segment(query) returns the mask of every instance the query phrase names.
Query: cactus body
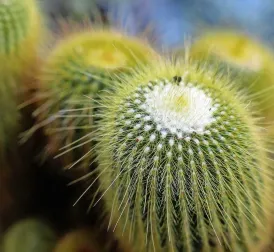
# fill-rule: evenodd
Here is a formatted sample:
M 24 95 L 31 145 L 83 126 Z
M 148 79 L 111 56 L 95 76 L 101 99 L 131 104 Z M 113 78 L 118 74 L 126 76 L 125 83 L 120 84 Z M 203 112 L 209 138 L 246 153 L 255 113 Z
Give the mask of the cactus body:
M 51 228 L 41 221 L 34 219 L 27 219 L 20 221 L 9 228 L 3 237 L 2 246 L 2 250 L 0 251 L 7 252 L 19 252 L 17 251 L 26 252 L 48 252 L 53 250 L 56 241 L 56 237 L 55 233 L 51 229 Z
M 94 234 L 90 232 L 83 230 L 78 230 L 73 232 L 72 232 L 65 235 L 57 244 L 54 250 L 54 252 L 79 252 L 77 251 L 94 252 L 101 251 L 96 241 L 94 241 Z
M 38 11 L 38 7 L 35 0 L 1 0 L 0 3 L 0 68 L 5 69 L 5 71 L 11 71 L 12 74 L 18 73 L 22 74 L 26 70 L 26 66 L 33 64 L 36 56 L 41 33 L 41 18 Z
M 265 207 L 267 203 L 268 186 L 266 156 L 262 147 L 264 143 L 250 111 L 246 109 L 245 101 L 237 94 L 226 78 L 208 70 L 185 62 L 176 64 L 166 63 L 156 63 L 125 79 L 117 88 L 113 94 L 106 94 L 101 103 L 103 107 L 102 118 L 98 122 L 99 133 L 97 150 L 98 154 L 98 177 L 101 185 L 102 193 L 98 200 L 104 199 L 110 215 L 110 224 L 120 237 L 129 238 L 135 251 L 216 251 L 247 251 L 264 237 L 263 227 L 266 223 Z
M 271 50 L 245 35 L 229 31 L 219 31 L 214 32 L 210 32 L 201 37 L 192 47 L 191 52 L 191 56 L 198 59 L 202 59 L 211 57 L 213 61 L 223 62 L 230 70 L 230 74 L 235 74 L 240 76 L 241 81 L 239 81 L 240 87 L 247 90 L 250 96 L 254 98 L 253 100 L 257 102 L 258 108 L 265 118 L 265 122 L 272 127 L 270 129 L 273 135 L 274 133 L 274 129 L 273 125 L 274 121 L 274 80 L 273 76 L 274 66 L 274 54 Z
M 60 148 L 68 145 L 73 149 L 73 143 L 78 139 L 83 137 L 88 143 L 93 136 L 90 134 L 90 126 L 85 126 L 92 124 L 93 118 L 92 116 L 93 112 L 92 105 L 85 109 L 90 100 L 83 95 L 96 99 L 97 93 L 104 88 L 111 88 L 111 79 L 114 78 L 122 72 L 127 72 L 141 62 L 143 63 L 148 62 L 152 54 L 152 50 L 141 42 L 137 40 L 118 33 L 113 31 L 87 31 L 81 32 L 71 35 L 60 42 L 52 52 L 46 61 L 45 66 L 40 76 L 41 82 L 41 88 L 37 91 L 37 96 L 42 101 L 34 114 L 38 119 L 37 125 L 28 132 L 27 136 L 41 126 L 45 126 L 45 131 L 49 138 L 48 152 L 57 153 Z M 83 149 L 76 149 L 64 157 L 66 165 L 73 165 L 73 161 L 77 160 L 85 151 L 84 146 Z M 69 110 L 75 110 L 76 116 L 67 116 Z M 78 116 L 78 111 L 82 113 Z
M 0 77 L 0 108 L 1 106 L 0 116 L 1 120 L 0 121 L 0 163 L 5 159 L 5 153 L 10 147 L 14 141 L 11 140 L 14 139 L 18 129 L 19 118 L 20 116 L 17 107 L 16 98 L 13 90 L 16 83 L 13 77 L 2 74 Z M 2 169 L 3 164 L 0 166 Z

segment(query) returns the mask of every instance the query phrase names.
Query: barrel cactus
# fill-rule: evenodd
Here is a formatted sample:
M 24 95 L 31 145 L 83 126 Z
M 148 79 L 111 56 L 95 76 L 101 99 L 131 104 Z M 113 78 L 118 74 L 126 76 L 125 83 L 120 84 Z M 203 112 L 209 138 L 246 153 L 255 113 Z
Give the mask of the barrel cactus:
M 94 202 L 95 206 L 101 199 L 105 202 L 106 210 L 110 213 L 109 228 L 115 231 L 121 239 L 129 239 L 134 251 L 218 251 L 248 251 L 267 237 L 266 233 L 269 205 L 270 182 L 268 171 L 269 167 L 262 130 L 257 125 L 257 120 L 252 117 L 251 104 L 248 108 L 246 99 L 236 92 L 230 80 L 205 66 L 197 65 L 188 61 L 173 63 L 153 63 L 149 66 L 140 69 L 130 76 L 123 78 L 123 82 L 115 84 L 115 92 L 102 95 L 100 118 L 97 127 L 99 129 L 97 150 L 99 166 L 97 172 L 101 193 Z
M 191 56 L 197 59 L 202 59 L 211 57 L 212 61 L 217 61 L 220 67 L 220 62 L 224 63 L 225 69 L 229 68 L 231 74 L 235 74 L 241 76 L 241 81 L 239 81 L 239 85 L 247 91 L 252 99 L 257 102 L 259 112 L 262 112 L 262 114 L 265 119 L 266 124 L 271 127 L 271 131 L 274 135 L 273 121 L 274 123 L 274 106 L 273 102 L 274 98 L 274 80 L 273 76 L 274 66 L 274 54 L 271 50 L 261 43 L 255 40 L 255 39 L 243 34 L 231 31 L 213 31 L 207 33 L 195 42 L 190 51 Z
M 0 3 L 0 67 L 5 69 L 13 74 L 18 73 L 23 74 L 26 68 L 26 67 L 31 65 L 37 55 L 37 50 L 41 36 L 42 27 L 41 24 L 41 18 L 37 4 L 35 0 L 1 0 Z
M 69 35 L 60 41 L 47 58 L 39 78 L 41 82 L 41 86 L 36 93 L 36 97 L 32 98 L 40 101 L 37 109 L 33 114 L 37 119 L 37 124 L 31 129 L 23 135 L 23 140 L 27 139 L 38 128 L 43 127 L 49 139 L 49 143 L 47 147 L 47 152 L 58 154 L 61 147 L 65 150 L 61 154 L 68 152 L 63 159 L 67 168 L 74 166 L 75 162 L 85 151 L 84 147 L 80 149 L 75 148 L 79 143 L 78 138 L 83 139 L 88 143 L 92 142 L 93 135 L 90 131 L 93 119 L 93 106 L 89 101 L 96 98 L 99 91 L 105 88 L 112 88 L 112 79 L 116 78 L 121 73 L 127 72 L 139 64 L 148 62 L 154 53 L 151 48 L 135 38 L 130 37 L 114 31 L 105 29 L 107 30 L 81 31 Z M 75 151 L 67 152 L 71 149 Z M 75 115 L 67 115 L 71 113 Z

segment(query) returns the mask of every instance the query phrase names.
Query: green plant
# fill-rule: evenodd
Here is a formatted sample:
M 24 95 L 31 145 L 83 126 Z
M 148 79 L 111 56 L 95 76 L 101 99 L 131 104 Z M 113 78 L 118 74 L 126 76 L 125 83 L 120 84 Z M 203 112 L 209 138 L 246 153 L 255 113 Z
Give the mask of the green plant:
M 62 146 L 64 152 L 59 155 L 66 154 L 63 159 L 66 167 L 69 168 L 77 164 L 75 162 L 85 151 L 85 145 L 80 149 L 76 148 L 79 142 L 78 139 L 83 139 L 88 143 L 92 142 L 93 132 L 90 133 L 90 127 L 93 123 L 93 106 L 92 104 L 87 108 L 84 95 L 97 99 L 97 93 L 104 88 L 112 89 L 112 79 L 115 79 L 119 74 L 128 72 L 138 64 L 148 62 L 154 53 L 152 49 L 136 38 L 131 38 L 115 31 L 114 30 L 100 30 L 76 32 L 61 40 L 59 44 L 54 48 L 47 59 L 39 77 L 42 86 L 37 90 L 34 99 L 38 100 L 38 108 L 32 113 L 37 120 L 37 124 L 23 135 L 23 141 L 33 134 L 37 129 L 43 127 L 45 132 L 49 139 L 49 143 L 46 148 L 52 155 L 57 153 Z M 67 114 L 73 110 L 77 116 Z M 90 163 L 91 158 L 86 161 Z M 91 155 L 84 155 L 90 158 Z M 80 111 L 81 115 L 76 114 Z M 89 166 L 85 163 L 85 167 Z
M 74 252 L 83 251 L 90 252 L 103 251 L 97 243 L 96 239 L 93 237 L 97 234 L 91 232 L 87 230 L 75 230 L 75 231 L 68 233 L 59 241 L 58 242 L 54 249 L 54 252 Z
M 7 252 L 19 252 L 17 251 L 26 252 L 49 252 L 53 250 L 55 243 L 57 239 L 56 235 L 53 231 L 47 224 L 40 220 L 34 219 L 25 219 L 16 223 L 9 228 L 6 232 L 3 237 L 2 244 L 2 250 L 0 251 Z
M 138 70 L 114 85 L 116 92 L 103 94 L 100 114 L 102 118 L 98 122 L 98 142 L 97 149 L 99 166 L 96 179 L 100 181 L 101 196 L 96 199 L 95 205 L 103 198 L 110 216 L 109 227 L 116 231 L 119 237 L 131 240 L 133 251 L 214 251 L 248 251 L 268 237 L 266 230 L 267 225 L 269 201 L 269 166 L 263 136 L 257 122 L 252 116 L 253 109 L 244 98 L 236 92 L 229 79 L 203 65 L 196 65 L 187 60 L 185 62 L 169 63 L 158 62 Z
M 12 76 L 6 76 L 3 72 L 0 77 L 0 106 L 1 110 L 0 119 L 1 117 L 0 124 L 0 164 L 5 159 L 6 151 L 11 148 L 11 144 L 15 142 L 11 139 L 14 139 L 18 129 L 18 125 L 20 117 L 17 107 L 16 98 L 13 90 L 16 83 Z M 4 164 L 1 165 L 1 169 Z
M 274 54 L 271 49 L 255 39 L 246 35 L 235 31 L 227 30 L 222 31 L 218 30 L 206 32 L 192 45 L 190 51 L 191 57 L 201 60 L 210 59 L 224 71 L 229 72 L 229 74 L 239 79 L 238 84 L 240 88 L 246 90 L 252 100 L 257 102 L 258 116 L 264 117 L 265 125 L 270 131 L 270 133 L 274 134 L 274 129 L 273 125 L 274 119 L 274 106 L 273 102 L 274 98 L 274 80 L 273 76 L 274 64 Z
M 34 63 L 37 54 L 43 28 L 41 24 L 41 15 L 35 0 L 1 0 L 0 3 L 0 66 L 3 71 L 8 71 L 13 75 L 18 73 L 23 74 L 26 72 L 27 67 Z

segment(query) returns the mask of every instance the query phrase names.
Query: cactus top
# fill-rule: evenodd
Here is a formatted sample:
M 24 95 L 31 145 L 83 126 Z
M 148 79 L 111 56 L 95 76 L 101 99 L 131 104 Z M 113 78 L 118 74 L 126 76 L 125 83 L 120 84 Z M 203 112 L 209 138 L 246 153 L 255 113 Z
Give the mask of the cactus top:
M 115 227 L 120 224 L 122 232 L 133 236 L 140 251 L 145 251 L 144 246 L 149 251 L 168 251 L 163 248 L 175 251 L 193 251 L 202 246 L 204 251 L 211 251 L 212 245 L 235 251 L 240 248 L 244 251 L 256 241 L 261 239 L 260 233 L 265 216 L 263 209 L 265 203 L 266 183 L 265 177 L 267 169 L 263 148 L 264 144 L 254 120 L 243 99 L 235 92 L 227 79 L 202 67 L 180 62 L 176 64 L 164 63 L 156 63 L 152 66 L 140 71 L 122 81 L 113 94 L 106 94 L 102 102 L 103 106 L 102 119 L 99 123 L 100 133 L 98 139 L 99 170 L 103 187 L 103 194 L 111 212 L 111 219 Z M 146 245 L 141 242 L 147 240 Z
M 98 31 L 86 31 L 73 34 L 60 41 L 60 42 L 53 51 L 48 59 L 47 69 L 54 73 L 67 66 L 66 73 L 69 73 L 69 70 L 76 69 L 75 66 L 81 67 L 81 70 L 94 69 L 97 71 L 111 71 L 124 70 L 128 68 L 133 67 L 138 63 L 148 62 L 151 56 L 152 50 L 142 42 L 137 39 L 131 38 L 113 31 L 108 31 L 100 30 Z
M 21 54 L 20 50 L 26 50 L 31 46 L 37 42 L 38 27 L 40 19 L 38 16 L 36 3 L 32 0 L 1 0 L 0 3 L 0 56 L 5 55 Z
M 269 131 L 273 136 L 274 130 L 273 124 L 274 116 L 274 106 L 273 102 L 274 96 L 273 89 L 274 91 L 274 80 L 273 76 L 274 64 L 274 53 L 266 46 L 251 38 L 245 35 L 234 32 L 224 31 L 217 32 L 210 32 L 199 39 L 193 45 L 190 53 L 193 58 L 201 59 L 210 57 L 216 64 L 217 61 L 217 66 L 221 68 L 225 65 L 225 69 L 229 68 L 231 75 L 236 75 L 239 80 L 239 84 L 243 89 L 247 90 L 250 95 L 256 103 L 261 113 L 265 118 L 265 120 L 269 126 Z
M 243 34 L 235 32 L 225 31 L 218 31 L 214 32 L 210 32 L 206 34 L 199 39 L 194 44 L 192 48 L 192 56 L 204 54 L 206 57 L 206 54 L 212 54 L 224 61 L 241 68 L 247 70 L 256 72 L 264 70 L 269 68 L 269 64 L 274 65 L 274 58 L 270 50 L 255 40 Z

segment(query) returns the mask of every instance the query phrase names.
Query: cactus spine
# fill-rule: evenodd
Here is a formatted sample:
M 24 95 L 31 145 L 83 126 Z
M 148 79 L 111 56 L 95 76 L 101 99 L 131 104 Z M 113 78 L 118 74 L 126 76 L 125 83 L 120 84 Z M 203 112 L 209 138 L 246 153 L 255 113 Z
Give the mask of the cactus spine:
M 96 99 L 98 92 L 106 87 L 111 88 L 111 79 L 122 73 L 127 72 L 141 62 L 144 63 L 149 61 L 152 54 L 152 49 L 138 40 L 111 30 L 98 30 L 96 31 L 84 31 L 73 34 L 62 40 L 52 51 L 46 61 L 40 77 L 41 82 L 41 86 L 36 95 L 40 102 L 39 106 L 33 114 L 37 117 L 38 121 L 36 125 L 24 136 L 27 137 L 33 133 L 37 128 L 45 126 L 45 131 L 49 138 L 50 143 L 47 147 L 51 153 L 57 153 L 59 148 L 66 146 L 76 150 L 70 152 L 65 148 L 64 153 L 68 152 L 64 157 L 67 168 L 74 166 L 73 161 L 77 160 L 85 150 L 84 146 L 78 154 L 79 149 L 73 147 L 78 144 L 77 139 L 82 138 L 89 143 L 93 137 L 90 133 L 90 123 L 92 126 L 93 116 L 93 109 L 89 99 L 85 98 L 84 95 Z M 67 111 L 73 111 L 78 116 L 70 116 Z M 80 111 L 82 112 L 80 116 L 76 113 Z M 88 103 L 91 105 L 86 109 Z
M 188 62 L 175 63 L 157 63 L 138 71 L 117 84 L 113 94 L 105 94 L 102 103 L 102 118 L 98 122 L 99 133 L 97 150 L 99 167 L 98 176 L 101 185 L 102 193 L 97 202 L 103 198 L 110 213 L 110 226 L 117 231 L 118 236 L 128 237 L 131 241 L 134 251 L 198 251 L 247 251 L 262 240 L 267 217 L 264 206 L 268 205 L 267 153 L 263 149 L 264 144 L 260 131 L 245 104 L 244 99 L 237 94 L 226 78 L 203 67 L 198 67 Z
M 261 111 L 266 123 L 270 126 L 271 133 L 274 134 L 274 129 L 273 125 L 274 119 L 274 106 L 273 102 L 274 98 L 274 79 L 272 73 L 274 69 L 274 53 L 265 46 L 262 45 L 257 41 L 243 34 L 231 31 L 215 31 L 207 33 L 195 42 L 191 50 L 191 56 L 197 59 L 201 59 L 208 58 L 209 55 L 213 61 L 217 61 L 220 66 L 220 62 L 222 62 L 230 69 L 231 73 L 240 76 L 241 81 L 239 81 L 240 87 L 247 90 L 249 94 L 258 105 L 258 110 Z
M 26 69 L 26 65 L 29 66 L 34 63 L 35 58 L 37 55 L 38 46 L 41 38 L 41 17 L 35 0 L 1 0 L 0 3 L 0 67 L 6 71 L 11 71 L 11 74 L 24 73 Z

